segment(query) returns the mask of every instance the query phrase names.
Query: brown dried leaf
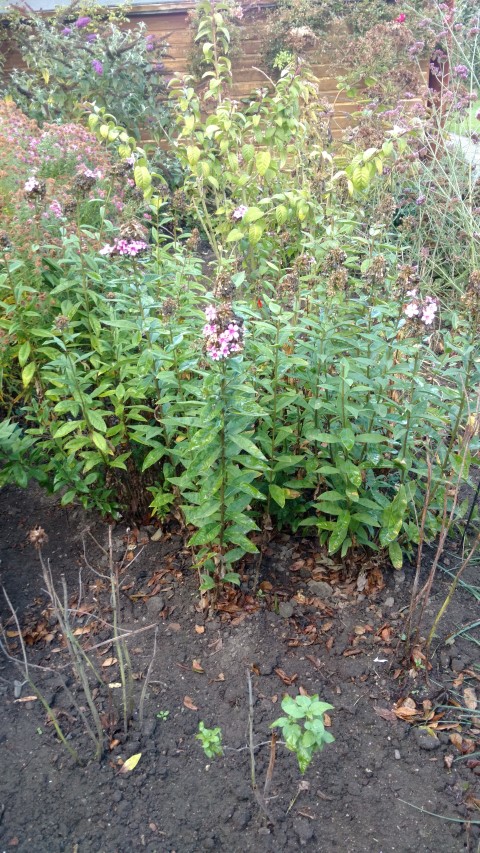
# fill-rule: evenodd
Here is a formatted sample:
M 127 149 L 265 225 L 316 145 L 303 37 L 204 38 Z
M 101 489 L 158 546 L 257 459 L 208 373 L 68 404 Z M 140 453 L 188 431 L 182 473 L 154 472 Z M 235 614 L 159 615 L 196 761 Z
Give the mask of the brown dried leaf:
M 73 633 L 74 636 L 81 636 L 90 633 L 90 632 L 92 628 L 92 623 L 89 624 L 83 627 L 75 629 Z
M 383 719 L 389 722 L 396 723 L 397 721 L 397 715 L 393 709 L 387 709 L 376 706 L 374 706 L 374 711 Z
M 354 633 L 359 636 L 365 635 L 366 631 L 366 627 L 362 625 L 358 625 L 354 627 Z
M 296 673 L 291 676 L 289 676 L 285 673 L 283 669 L 279 668 L 275 668 L 274 671 L 276 673 L 286 686 L 291 686 L 298 678 L 298 674 Z
M 463 694 L 466 707 L 470 710 L 475 711 L 477 707 L 478 702 L 476 694 L 473 688 L 468 687 L 464 689 Z
M 462 752 L 462 748 L 463 740 L 461 735 L 457 733 L 452 733 L 450 736 L 450 742 L 461 752 Z
M 325 645 L 327 650 L 330 651 L 332 648 L 334 644 L 334 637 L 332 636 L 330 636 L 327 640 Z
M 451 769 L 454 759 L 454 758 L 453 754 L 449 753 L 444 756 L 444 764 L 447 769 Z
M 419 712 L 413 699 L 407 697 L 403 702 L 397 703 L 394 707 L 394 711 L 396 716 L 401 720 L 408 721 L 419 714 Z
M 184 706 L 188 709 L 194 711 L 198 711 L 198 708 L 194 703 L 190 696 L 185 696 L 183 702 Z
M 116 738 L 115 738 L 111 740 L 109 744 L 109 749 L 110 751 L 114 749 L 120 744 L 120 740 Z
M 112 666 L 118 662 L 118 659 L 115 657 L 109 657 L 104 660 L 102 664 L 102 668 L 104 668 Z
M 22 697 L 18 699 L 14 700 L 14 704 L 19 703 L 25 703 L 35 701 L 37 700 L 37 696 L 33 695 L 29 695 L 29 696 Z
M 331 727 L 332 723 L 331 717 L 330 717 L 328 713 L 324 713 L 324 726 L 328 728 L 329 727 Z
M 205 626 L 197 624 L 195 626 L 195 631 L 196 633 L 201 635 L 201 634 L 205 633 Z

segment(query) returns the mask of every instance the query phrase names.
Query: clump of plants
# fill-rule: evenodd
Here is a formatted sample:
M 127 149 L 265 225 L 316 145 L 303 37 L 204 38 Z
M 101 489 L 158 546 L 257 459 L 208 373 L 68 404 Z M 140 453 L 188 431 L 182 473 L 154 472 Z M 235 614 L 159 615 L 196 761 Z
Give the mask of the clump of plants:
M 121 123 L 129 126 L 131 132 L 138 134 L 149 127 L 153 119 L 158 133 L 163 124 L 168 124 L 168 114 L 163 97 L 165 90 L 163 57 L 166 49 L 165 43 L 153 35 L 146 34 L 144 23 L 132 27 L 122 9 L 107 9 L 96 4 L 80 4 L 75 1 L 58 8 L 48 17 L 26 5 L 19 4 L 2 13 L 3 27 L 7 34 L 8 49 L 18 53 L 26 68 L 16 68 L 8 77 L 5 90 L 30 117 L 40 122 L 75 121 L 83 114 L 85 101 L 110 108 Z

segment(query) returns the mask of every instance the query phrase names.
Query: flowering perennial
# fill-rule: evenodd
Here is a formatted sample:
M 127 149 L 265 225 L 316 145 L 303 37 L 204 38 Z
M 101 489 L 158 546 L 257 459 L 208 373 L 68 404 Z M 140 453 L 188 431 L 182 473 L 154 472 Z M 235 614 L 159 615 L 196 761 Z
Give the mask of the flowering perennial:
M 425 326 L 430 326 L 434 323 L 438 307 L 438 302 L 435 298 L 428 296 L 423 300 L 420 299 L 416 289 L 410 291 L 406 291 L 411 300 L 405 307 L 404 312 L 408 319 L 419 319 Z
M 203 336 L 206 340 L 206 350 L 209 357 L 214 361 L 218 361 L 229 357 L 242 351 L 243 331 L 230 309 L 226 306 L 218 311 L 214 306 L 208 306 L 205 311 L 205 315 L 207 322 L 203 329 Z
M 233 211 L 232 216 L 233 219 L 238 220 L 242 219 L 246 212 L 247 212 L 248 208 L 246 205 L 241 205 Z
M 109 256 L 116 255 L 134 257 L 148 248 L 148 244 L 142 240 L 134 240 L 120 239 L 116 238 L 113 244 L 107 244 L 100 250 L 100 254 Z

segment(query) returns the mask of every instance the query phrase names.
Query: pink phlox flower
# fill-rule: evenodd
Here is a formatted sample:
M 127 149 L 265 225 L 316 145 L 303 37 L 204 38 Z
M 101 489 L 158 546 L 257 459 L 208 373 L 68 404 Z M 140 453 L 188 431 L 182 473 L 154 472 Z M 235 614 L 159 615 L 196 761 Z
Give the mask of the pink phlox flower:
M 109 256 L 116 255 L 134 257 L 148 248 L 148 244 L 144 241 L 138 240 L 129 241 L 125 239 L 116 238 L 113 244 L 107 244 L 100 250 L 100 254 Z
M 410 302 L 405 308 L 404 314 L 410 319 L 414 318 L 414 317 L 418 316 L 419 312 L 419 307 L 417 303 L 415 302 Z
M 209 337 L 218 335 L 217 334 L 217 326 L 214 324 L 206 324 L 203 329 L 203 333 L 204 337 Z
M 236 220 L 239 220 L 243 218 L 243 217 L 246 213 L 248 209 L 249 208 L 245 205 L 241 205 L 235 209 L 232 214 L 232 218 Z
M 34 177 L 36 176 L 30 176 L 32 177 L 28 178 L 24 185 L 24 191 L 28 193 L 32 192 L 34 190 L 41 185 L 39 184 L 38 180 Z
M 395 20 L 395 22 L 400 23 L 404 23 L 406 19 L 406 14 L 401 12 Z
M 207 321 L 211 322 L 217 319 L 217 312 L 214 306 L 208 306 L 205 310 L 205 316 L 207 320 Z
M 49 205 L 49 211 L 57 218 L 61 218 L 63 214 L 63 211 L 61 206 L 59 202 L 55 200 Z

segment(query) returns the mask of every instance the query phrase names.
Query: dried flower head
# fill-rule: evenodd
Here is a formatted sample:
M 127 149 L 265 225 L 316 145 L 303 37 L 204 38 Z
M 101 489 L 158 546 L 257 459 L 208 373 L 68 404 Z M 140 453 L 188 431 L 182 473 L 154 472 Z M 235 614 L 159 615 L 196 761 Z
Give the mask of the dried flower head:
M 37 198 L 41 199 L 45 196 L 46 192 L 46 185 L 44 181 L 39 181 L 36 177 L 32 176 L 28 178 L 24 185 L 24 193 L 27 198 Z
M 330 250 L 327 254 L 324 260 L 323 267 L 323 272 L 330 272 L 338 268 L 343 265 L 347 258 L 346 252 L 337 247 Z
M 344 267 L 340 267 L 333 270 L 328 278 L 327 287 L 327 295 L 331 297 L 337 293 L 345 291 L 348 281 L 348 272 Z
M 191 234 L 186 241 L 186 247 L 189 251 L 196 252 L 200 244 L 200 234 L 199 229 L 195 227 L 192 230 Z
M 229 299 L 233 297 L 236 288 L 228 271 L 222 270 L 217 276 L 214 287 L 214 295 L 216 299 Z
M 67 329 L 69 325 L 69 319 L 67 316 L 63 315 L 58 315 L 55 320 L 55 328 L 60 331 L 63 331 Z
M 38 550 L 45 545 L 48 541 L 48 536 L 43 528 L 39 526 L 37 526 L 31 530 L 28 535 L 28 541 Z

